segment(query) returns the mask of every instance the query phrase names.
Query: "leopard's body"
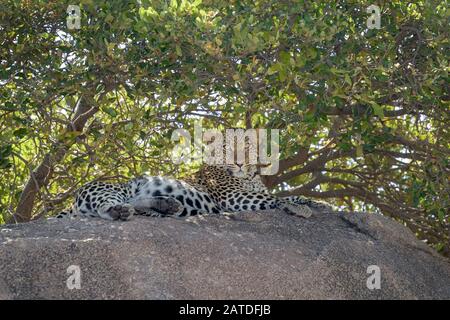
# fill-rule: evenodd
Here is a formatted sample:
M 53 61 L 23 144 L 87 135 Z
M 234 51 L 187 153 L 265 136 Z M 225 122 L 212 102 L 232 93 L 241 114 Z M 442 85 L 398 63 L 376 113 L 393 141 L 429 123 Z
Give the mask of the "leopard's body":
M 202 214 L 219 214 L 225 212 L 236 212 L 250 210 L 262 210 L 278 208 L 288 213 L 307 217 L 311 215 L 311 207 L 319 209 L 331 209 L 327 204 L 299 197 L 280 198 L 270 194 L 262 182 L 255 166 L 250 166 L 245 170 L 237 165 L 205 165 L 197 172 L 193 178 L 181 180 L 158 176 L 142 176 L 123 184 L 117 184 L 101 182 L 91 182 L 80 188 L 77 194 L 75 203 L 70 210 L 61 212 L 57 217 L 72 216 L 99 217 L 111 220 L 126 220 L 134 214 L 141 214 L 154 216 L 161 215 L 169 215 L 181 217 Z
M 84 186 L 78 191 L 75 203 L 69 211 L 63 211 L 58 217 L 79 215 L 90 217 L 99 217 L 112 220 L 120 219 L 125 220 L 134 214 L 142 214 L 152 216 L 161 216 L 168 215 L 181 217 L 202 214 L 219 214 L 225 212 L 236 212 L 248 210 L 262 210 L 278 208 L 288 213 L 306 217 L 311 215 L 311 206 L 320 209 L 331 209 L 327 204 L 299 197 L 280 198 L 270 194 L 268 190 L 263 183 L 259 174 L 260 165 L 248 164 L 237 164 L 238 148 L 243 146 L 250 159 L 250 153 L 256 153 L 257 149 L 256 144 L 246 143 L 246 135 L 242 129 L 236 131 L 236 149 L 233 142 L 222 144 L 223 154 L 233 155 L 232 164 L 203 165 L 199 171 L 191 178 L 180 180 L 157 176 L 142 176 L 123 184 L 115 184 L 100 182 L 92 182 Z

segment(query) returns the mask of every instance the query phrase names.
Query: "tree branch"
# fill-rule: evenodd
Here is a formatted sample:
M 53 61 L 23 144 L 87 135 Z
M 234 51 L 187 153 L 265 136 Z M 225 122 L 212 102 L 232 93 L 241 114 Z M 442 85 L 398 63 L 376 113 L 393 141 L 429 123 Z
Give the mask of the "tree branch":
M 52 151 L 46 154 L 41 162 L 34 171 L 30 172 L 30 176 L 22 192 L 14 215 L 8 219 L 7 223 L 18 222 L 23 222 L 30 221 L 32 217 L 33 209 L 36 197 L 42 187 L 47 185 L 53 174 L 54 166 L 62 160 L 71 146 L 75 142 L 70 142 L 59 140 L 53 144 L 51 148 Z M 67 126 L 66 132 L 82 131 L 86 123 L 99 109 L 98 104 L 94 101 L 92 97 L 84 96 L 79 101 L 73 119 L 68 127 Z M 100 101 L 104 94 L 102 94 L 99 99 Z

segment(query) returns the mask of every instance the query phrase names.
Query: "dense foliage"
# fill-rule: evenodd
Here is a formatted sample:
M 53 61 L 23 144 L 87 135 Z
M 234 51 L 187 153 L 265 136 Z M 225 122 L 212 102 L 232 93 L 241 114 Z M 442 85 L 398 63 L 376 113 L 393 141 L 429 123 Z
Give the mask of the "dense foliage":
M 375 210 L 403 222 L 420 237 L 448 255 L 449 249 L 450 168 L 449 159 L 449 8 L 447 1 L 375 1 L 381 12 L 380 28 L 369 29 L 367 8 L 373 1 L 201 0 L 142 1 L 132 0 L 87 0 L 73 1 L 3 0 L 0 6 L 0 221 L 26 221 L 33 217 L 48 215 L 68 204 L 74 192 L 81 184 L 93 179 L 124 179 L 141 173 L 183 175 L 196 169 L 189 165 L 177 166 L 170 161 L 172 131 L 177 128 L 192 130 L 194 121 L 202 117 L 204 127 L 221 128 L 280 128 L 282 160 L 279 174 L 266 178 L 266 185 L 283 194 L 296 194 L 325 199 L 347 210 Z M 69 30 L 66 21 L 68 4 L 81 6 L 80 28 Z

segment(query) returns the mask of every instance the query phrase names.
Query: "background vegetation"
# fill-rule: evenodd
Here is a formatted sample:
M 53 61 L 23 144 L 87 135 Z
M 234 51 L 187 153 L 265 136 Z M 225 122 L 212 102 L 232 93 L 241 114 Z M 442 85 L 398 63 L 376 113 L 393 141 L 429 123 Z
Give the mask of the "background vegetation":
M 0 9 L 0 222 L 23 221 L 52 213 L 68 204 L 74 192 L 81 184 L 94 179 L 124 179 L 143 173 L 181 176 L 194 170 L 189 166 L 174 166 L 170 160 L 172 130 L 178 128 L 193 129 L 193 121 L 202 117 L 204 127 L 225 128 L 280 128 L 282 158 L 280 173 L 266 179 L 267 186 L 279 192 L 325 199 L 348 210 L 377 211 L 400 221 L 444 254 L 449 254 L 449 209 L 450 205 L 449 170 L 449 8 L 448 1 L 398 1 L 176 0 L 169 1 L 129 0 L 84 0 L 74 1 L 2 0 Z M 69 30 L 66 24 L 68 4 L 81 6 L 81 29 Z M 368 29 L 366 7 L 375 3 L 381 8 L 381 29 Z

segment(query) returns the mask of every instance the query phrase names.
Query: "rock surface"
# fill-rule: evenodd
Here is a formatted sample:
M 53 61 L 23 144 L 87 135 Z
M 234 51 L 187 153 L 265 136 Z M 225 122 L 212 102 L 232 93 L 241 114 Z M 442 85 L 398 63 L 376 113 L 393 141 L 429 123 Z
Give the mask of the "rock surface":
M 111 222 L 103 220 L 50 220 L 3 226 L 0 230 L 0 299 L 412 299 L 423 298 L 450 299 L 450 263 L 419 241 L 403 226 L 378 214 L 344 213 L 317 213 L 307 220 L 272 211 L 257 213 L 241 213 L 232 218 L 225 216 L 194 217 L 186 219 L 133 217 L 129 222 Z M 366 271 L 371 264 L 380 268 L 381 289 L 369 290 L 366 283 L 371 274 Z M 74 276 L 66 270 L 73 265 L 80 268 L 80 289 L 68 289 L 66 282 Z

